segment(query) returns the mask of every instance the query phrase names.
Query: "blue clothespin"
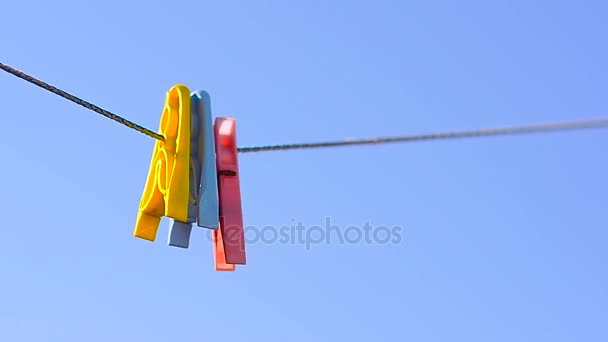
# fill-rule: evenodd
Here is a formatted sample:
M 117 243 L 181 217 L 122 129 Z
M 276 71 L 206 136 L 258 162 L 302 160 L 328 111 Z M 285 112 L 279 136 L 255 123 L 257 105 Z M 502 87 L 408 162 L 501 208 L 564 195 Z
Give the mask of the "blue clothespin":
M 201 115 L 203 124 L 201 128 L 203 142 L 199 151 L 200 159 L 202 163 L 200 186 L 198 194 L 198 210 L 197 225 L 203 227 L 215 230 L 219 229 L 219 207 L 216 159 L 214 129 L 211 110 L 210 96 L 205 92 L 200 90 L 193 93 L 193 99 L 192 110 Z
M 171 225 L 168 245 L 183 248 L 188 248 L 193 223 L 196 222 L 198 226 L 216 230 L 219 228 L 219 210 L 215 147 L 213 127 L 209 95 L 205 92 L 200 90 L 191 94 L 191 131 L 190 188 L 190 199 L 188 211 L 188 222 L 173 221 Z

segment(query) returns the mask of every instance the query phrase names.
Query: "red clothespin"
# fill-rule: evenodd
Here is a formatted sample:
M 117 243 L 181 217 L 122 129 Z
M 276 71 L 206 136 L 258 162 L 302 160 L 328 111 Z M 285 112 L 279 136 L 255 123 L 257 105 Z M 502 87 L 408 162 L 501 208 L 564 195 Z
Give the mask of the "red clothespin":
M 245 243 L 245 238 L 242 213 L 236 139 L 236 120 L 229 118 L 216 118 L 214 127 L 216 154 L 216 161 L 218 176 L 219 210 L 219 231 L 213 231 L 213 243 L 215 259 L 215 267 L 217 271 L 233 271 L 236 264 L 242 265 L 246 264 Z

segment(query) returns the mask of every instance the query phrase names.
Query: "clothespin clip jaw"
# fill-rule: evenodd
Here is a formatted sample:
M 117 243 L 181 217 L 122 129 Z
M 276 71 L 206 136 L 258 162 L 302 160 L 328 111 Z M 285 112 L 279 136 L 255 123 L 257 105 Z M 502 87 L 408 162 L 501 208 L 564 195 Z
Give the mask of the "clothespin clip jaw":
M 190 169 L 189 176 L 191 181 L 189 199 L 188 220 L 184 222 L 174 220 L 171 225 L 168 245 L 184 248 L 188 248 L 193 223 L 196 222 L 198 226 L 216 230 L 219 228 L 219 211 L 215 148 L 215 143 L 210 98 L 206 92 L 200 90 L 191 94 L 191 126 Z
M 136 221 L 134 236 L 151 241 L 155 240 L 162 215 L 183 222 L 188 221 L 189 191 L 190 184 L 189 177 L 191 120 L 190 93 L 187 87 L 180 85 L 176 85 L 168 91 L 164 109 L 161 117 L 159 132 L 166 139 L 162 141 L 157 141 L 154 148 L 148 176 L 140 204 L 139 212 Z
M 234 265 L 238 264 L 242 265 L 246 264 L 245 243 L 241 201 L 236 136 L 236 120 L 229 118 L 217 118 L 214 126 L 218 178 L 219 200 L 219 231 L 213 231 L 213 241 L 216 271 L 234 271 Z
M 213 245 L 214 255 L 215 271 L 235 271 L 236 267 L 236 264 L 227 263 L 226 258 L 226 252 L 224 246 L 224 240 L 222 234 L 222 229 L 217 229 L 219 230 L 212 231 L 212 241 Z

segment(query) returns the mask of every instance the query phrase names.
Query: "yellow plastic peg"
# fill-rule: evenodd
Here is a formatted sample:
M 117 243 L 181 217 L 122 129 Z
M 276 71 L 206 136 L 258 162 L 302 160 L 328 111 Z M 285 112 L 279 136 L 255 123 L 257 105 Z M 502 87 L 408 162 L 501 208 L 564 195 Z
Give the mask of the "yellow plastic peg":
M 155 240 L 160 221 L 162 216 L 169 217 L 182 222 L 188 222 L 188 210 L 190 197 L 189 187 L 190 146 L 191 124 L 190 91 L 184 85 L 176 85 L 168 91 L 164 108 L 160 122 L 159 133 L 164 136 L 165 141 L 157 141 L 155 145 L 148 176 L 142 197 L 135 227 L 134 236 L 140 238 L 151 241 Z

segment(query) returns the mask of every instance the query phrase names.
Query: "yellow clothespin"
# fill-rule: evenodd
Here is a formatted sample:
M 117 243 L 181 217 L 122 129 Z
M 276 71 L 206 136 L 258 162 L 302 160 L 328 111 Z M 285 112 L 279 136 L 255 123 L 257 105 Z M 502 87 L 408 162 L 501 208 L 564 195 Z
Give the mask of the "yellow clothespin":
M 191 124 L 190 91 L 184 85 L 176 85 L 168 91 L 164 109 L 160 121 L 159 133 L 164 136 L 165 140 L 156 142 L 148 175 L 137 218 L 134 236 L 151 241 L 155 240 L 160 221 L 162 216 L 173 218 L 178 221 L 187 222 L 188 218 L 189 194 L 190 139 L 191 131 Z

